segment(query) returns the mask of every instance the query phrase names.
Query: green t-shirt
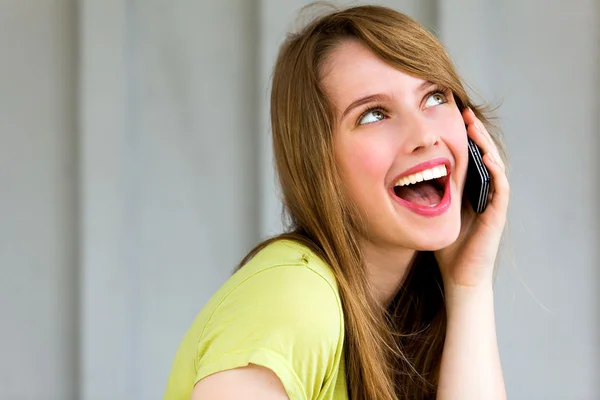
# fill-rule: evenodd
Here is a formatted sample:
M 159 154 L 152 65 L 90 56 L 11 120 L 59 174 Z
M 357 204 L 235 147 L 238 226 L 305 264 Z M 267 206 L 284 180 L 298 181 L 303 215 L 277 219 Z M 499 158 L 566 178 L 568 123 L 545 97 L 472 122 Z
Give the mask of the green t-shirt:
M 227 281 L 212 297 L 198 315 L 181 343 L 172 366 L 164 400 L 189 400 L 195 384 L 203 378 L 217 372 L 245 366 L 251 363 L 267 367 L 278 376 L 291 400 L 337 400 L 348 399 L 343 356 L 344 324 L 341 302 L 335 278 L 329 266 L 306 246 L 287 240 L 279 240 L 265 247 Z

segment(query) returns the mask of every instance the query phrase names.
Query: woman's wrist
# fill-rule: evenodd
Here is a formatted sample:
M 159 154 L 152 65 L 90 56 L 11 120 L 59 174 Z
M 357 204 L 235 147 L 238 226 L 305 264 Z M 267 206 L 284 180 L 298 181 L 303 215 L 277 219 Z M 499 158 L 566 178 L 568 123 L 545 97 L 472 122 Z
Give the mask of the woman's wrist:
M 444 281 L 444 285 L 445 303 L 447 311 L 449 314 L 457 308 L 462 308 L 466 307 L 471 308 L 479 308 L 483 306 L 493 305 L 493 285 L 491 280 L 488 282 L 482 283 L 477 285 L 471 286 L 460 285 Z

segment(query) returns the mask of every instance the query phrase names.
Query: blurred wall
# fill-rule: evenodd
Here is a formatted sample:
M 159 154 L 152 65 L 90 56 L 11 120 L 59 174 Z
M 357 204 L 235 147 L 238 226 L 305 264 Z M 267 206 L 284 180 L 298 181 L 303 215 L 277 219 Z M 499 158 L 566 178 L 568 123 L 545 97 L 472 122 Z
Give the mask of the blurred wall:
M 74 399 L 77 389 L 78 313 L 76 252 L 77 246 L 76 228 L 78 216 L 76 199 L 77 149 L 76 122 L 76 53 L 77 43 L 76 20 L 76 2 L 72 0 L 33 1 L 3 0 L 0 4 L 0 279 L 0 399 L 12 400 L 45 398 L 52 399 Z
M 509 220 L 510 234 L 504 250 L 496 290 L 497 328 L 509 399 L 600 399 L 600 277 L 600 165 L 597 155 L 600 150 L 599 123 L 600 100 L 597 94 L 600 89 L 600 3 L 596 0 L 578 0 L 567 3 L 559 1 L 465 1 L 441 2 L 441 35 L 465 77 L 489 99 L 501 105 L 499 110 L 511 164 L 511 202 Z
M 268 83 L 277 48 L 304 1 L 249 0 L 195 1 L 189 0 L 25 1 L 0 1 L 0 168 L 0 268 L 0 399 L 161 399 L 172 358 L 182 336 L 203 304 L 231 273 L 236 263 L 263 237 L 280 231 L 280 205 L 276 193 L 268 133 Z M 512 165 L 511 241 L 504 252 L 496 292 L 497 325 L 506 381 L 510 399 L 596 399 L 600 369 L 600 275 L 598 271 L 600 214 L 594 206 L 600 199 L 598 120 L 600 80 L 600 6 L 593 0 L 556 1 L 392 0 L 382 2 L 407 13 L 438 32 L 466 80 L 488 100 L 504 102 L 499 111 Z
M 257 195 L 257 86 L 255 4 L 246 0 L 212 2 L 210 8 L 198 1 L 115 1 L 109 2 L 83 1 L 81 13 L 81 113 L 82 295 L 82 397 L 86 399 L 148 399 L 161 397 L 176 344 L 198 310 L 258 239 Z

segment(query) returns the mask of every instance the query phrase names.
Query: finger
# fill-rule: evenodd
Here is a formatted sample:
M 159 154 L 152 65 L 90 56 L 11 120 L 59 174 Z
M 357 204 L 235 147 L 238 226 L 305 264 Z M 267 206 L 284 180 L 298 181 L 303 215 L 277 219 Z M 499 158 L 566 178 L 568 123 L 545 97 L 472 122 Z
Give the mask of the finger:
M 464 120 L 467 125 L 475 124 L 478 119 L 472 109 L 468 107 L 464 109 L 462 113 L 463 117 Z
M 470 115 L 464 119 L 469 122 L 467 129 L 468 136 L 480 147 L 484 154 L 489 153 L 497 160 L 499 165 L 504 172 L 505 166 L 500 155 L 497 147 L 491 136 L 483 124 L 475 116 L 471 109 L 466 113 Z
M 479 120 L 477 120 L 475 124 L 476 127 L 481 134 L 488 142 L 496 155 L 500 154 L 498 147 L 492 136 L 487 129 L 483 123 Z M 500 156 L 499 159 L 500 163 L 503 163 L 502 159 Z
M 485 130 L 483 131 L 476 127 L 474 127 L 475 135 L 478 136 L 481 143 L 480 147 L 483 153 L 482 156 L 486 154 L 490 154 L 501 168 L 504 173 L 505 170 L 505 165 L 500 155 L 500 153 L 496 144 L 491 138 L 490 134 Z
M 492 146 L 492 147 L 496 148 L 496 145 L 484 124 L 479 120 L 471 108 L 467 108 L 466 111 L 465 119 L 469 125 L 473 125 L 481 134 L 483 138 L 489 142 Z
M 472 124 L 477 125 L 481 128 L 479 129 L 485 130 L 485 126 L 484 125 L 481 121 L 476 115 L 474 111 L 470 108 L 466 108 L 463 112 L 463 116 L 467 124 Z
M 496 146 L 492 141 L 488 140 L 482 131 L 473 124 L 468 126 L 467 131 L 469 139 L 470 138 L 478 145 L 482 152 L 482 156 L 489 153 L 497 160 L 501 168 L 504 170 L 505 168 L 504 164 L 499 154 L 498 150 Z

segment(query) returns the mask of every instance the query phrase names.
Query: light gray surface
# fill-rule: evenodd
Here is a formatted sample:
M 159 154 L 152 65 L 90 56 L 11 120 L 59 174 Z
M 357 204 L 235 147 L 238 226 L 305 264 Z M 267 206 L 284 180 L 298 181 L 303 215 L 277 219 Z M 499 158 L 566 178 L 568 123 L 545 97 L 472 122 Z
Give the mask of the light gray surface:
M 211 8 L 194 1 L 164 2 L 114 2 L 109 5 L 95 1 L 83 2 L 83 68 L 82 171 L 83 215 L 82 238 L 85 249 L 83 256 L 82 372 L 83 399 L 151 399 L 162 394 L 175 348 L 185 329 L 216 286 L 226 279 L 257 236 L 257 201 L 255 145 L 257 113 L 254 100 L 256 68 L 253 64 L 254 13 L 251 2 L 241 0 L 215 3 Z
M 504 99 L 502 113 L 513 170 L 513 194 L 511 215 L 512 243 L 520 277 L 501 281 L 503 291 L 498 291 L 498 321 L 501 347 L 509 390 L 518 398 L 555 399 L 600 399 L 600 309 L 600 253 L 600 214 L 597 207 L 600 196 L 600 170 L 597 158 L 600 147 L 598 124 L 600 78 L 600 4 L 594 0 L 577 0 L 566 5 L 558 1 L 543 2 L 544 14 L 540 14 L 542 2 L 506 2 L 489 9 L 490 45 L 497 49 L 490 65 L 496 78 L 495 89 Z M 524 288 L 520 278 L 549 311 L 545 313 Z M 515 286 L 512 294 L 508 285 Z
M 76 158 L 75 103 L 75 1 L 62 0 L 38 2 L 34 1 L 4 0 L 0 4 L 0 167 L 0 399 L 12 400 L 45 398 L 54 399 L 72 399 L 76 391 L 77 330 L 76 209 L 75 194 Z
M 268 83 L 278 46 L 299 7 L 308 2 L 299 0 L 149 1 L 44 1 L 0 1 L 0 176 L 0 268 L 0 399 L 161 399 L 170 364 L 182 336 L 200 308 L 259 237 L 278 232 L 281 208 L 276 197 L 268 136 Z M 599 6 L 595 0 L 553 1 L 412 1 L 385 1 L 437 30 L 464 76 L 485 98 L 503 102 L 500 112 L 512 163 L 511 244 L 518 271 L 512 266 L 509 253 L 504 255 L 497 285 L 497 323 L 505 375 L 510 399 L 596 399 L 600 390 L 599 273 L 600 214 L 594 206 L 600 199 L 599 118 L 600 63 Z

